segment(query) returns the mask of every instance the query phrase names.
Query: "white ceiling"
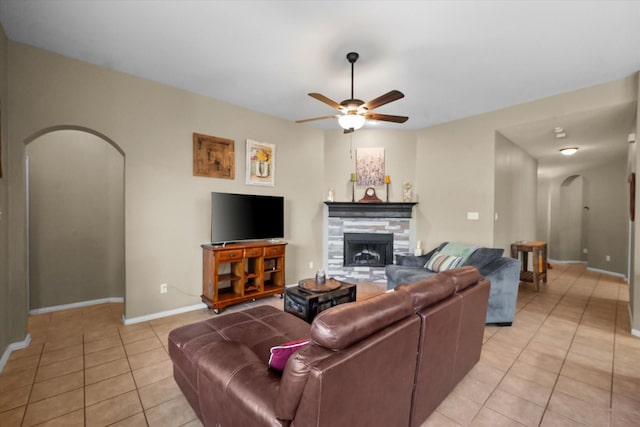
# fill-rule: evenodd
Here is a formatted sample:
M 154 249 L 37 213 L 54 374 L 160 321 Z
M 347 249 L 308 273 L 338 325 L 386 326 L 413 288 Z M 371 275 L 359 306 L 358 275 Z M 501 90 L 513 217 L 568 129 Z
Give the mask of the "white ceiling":
M 112 69 L 187 90 L 289 120 L 329 115 L 335 111 L 306 94 L 315 91 L 339 102 L 350 97 L 350 66 L 345 57 L 347 52 L 356 51 L 361 55 L 355 66 L 355 96 L 366 101 L 395 88 L 405 93 L 405 98 L 382 107 L 375 112 L 410 116 L 406 124 L 376 124 L 390 129 L 416 129 L 626 77 L 640 70 L 640 1 L 275 1 L 135 0 L 0 0 L 0 22 L 10 39 Z M 305 125 L 337 130 L 337 121 L 330 119 Z M 526 139 L 520 131 L 512 130 L 512 137 Z M 532 150 L 535 157 L 549 155 Z

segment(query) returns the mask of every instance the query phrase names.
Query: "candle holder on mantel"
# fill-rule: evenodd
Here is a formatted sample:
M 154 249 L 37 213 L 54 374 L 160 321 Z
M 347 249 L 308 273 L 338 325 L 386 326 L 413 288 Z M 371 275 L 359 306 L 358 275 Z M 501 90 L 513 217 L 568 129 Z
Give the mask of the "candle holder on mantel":
M 355 201 L 355 189 L 356 175 L 355 173 L 351 173 L 350 178 L 350 180 L 352 184 L 352 198 L 351 202 L 354 203 Z
M 385 176 L 386 192 L 386 201 L 388 204 L 389 200 L 389 192 L 390 176 L 388 175 Z

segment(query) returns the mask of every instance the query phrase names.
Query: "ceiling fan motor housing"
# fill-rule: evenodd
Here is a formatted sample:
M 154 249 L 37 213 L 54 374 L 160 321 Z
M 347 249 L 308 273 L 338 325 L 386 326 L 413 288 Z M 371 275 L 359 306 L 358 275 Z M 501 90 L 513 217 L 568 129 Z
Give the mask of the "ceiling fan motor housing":
M 363 107 L 364 101 L 359 99 L 348 99 L 341 102 L 340 104 L 343 108 L 342 110 L 346 113 L 351 112 L 355 112 L 362 113 L 366 112 L 366 107 Z

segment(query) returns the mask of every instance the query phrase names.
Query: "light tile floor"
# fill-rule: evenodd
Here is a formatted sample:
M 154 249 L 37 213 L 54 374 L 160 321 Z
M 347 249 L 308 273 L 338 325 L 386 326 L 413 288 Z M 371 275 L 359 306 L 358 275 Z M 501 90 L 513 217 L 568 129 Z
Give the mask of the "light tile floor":
M 516 319 L 512 327 L 486 327 L 482 359 L 422 426 L 623 426 L 640 425 L 640 339 L 629 334 L 628 287 L 621 279 L 587 271 L 580 265 L 554 265 L 548 282 L 537 294 L 530 285 L 520 285 Z M 205 309 L 128 326 L 121 325 L 122 304 L 105 304 L 29 317 L 29 330 L 33 341 L 28 348 L 13 352 L 0 377 L 0 426 L 184 426 L 201 425 L 174 382 L 166 347 L 168 332 L 177 327 L 214 315 Z M 269 298 L 251 304 L 271 304 L 282 309 L 282 299 Z M 240 310 L 248 305 L 227 308 L 226 312 Z

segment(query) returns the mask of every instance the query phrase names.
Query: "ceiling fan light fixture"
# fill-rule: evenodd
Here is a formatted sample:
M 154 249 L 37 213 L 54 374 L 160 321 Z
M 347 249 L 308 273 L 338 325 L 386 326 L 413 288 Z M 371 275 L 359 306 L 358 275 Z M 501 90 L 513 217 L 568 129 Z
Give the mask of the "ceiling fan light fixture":
M 566 147 L 559 150 L 562 155 L 569 156 L 575 154 L 578 150 L 578 148 L 576 147 Z
M 355 130 L 362 128 L 366 120 L 364 116 L 359 115 L 355 113 L 349 113 L 339 117 L 338 121 L 341 127 L 346 130 L 352 129 Z

